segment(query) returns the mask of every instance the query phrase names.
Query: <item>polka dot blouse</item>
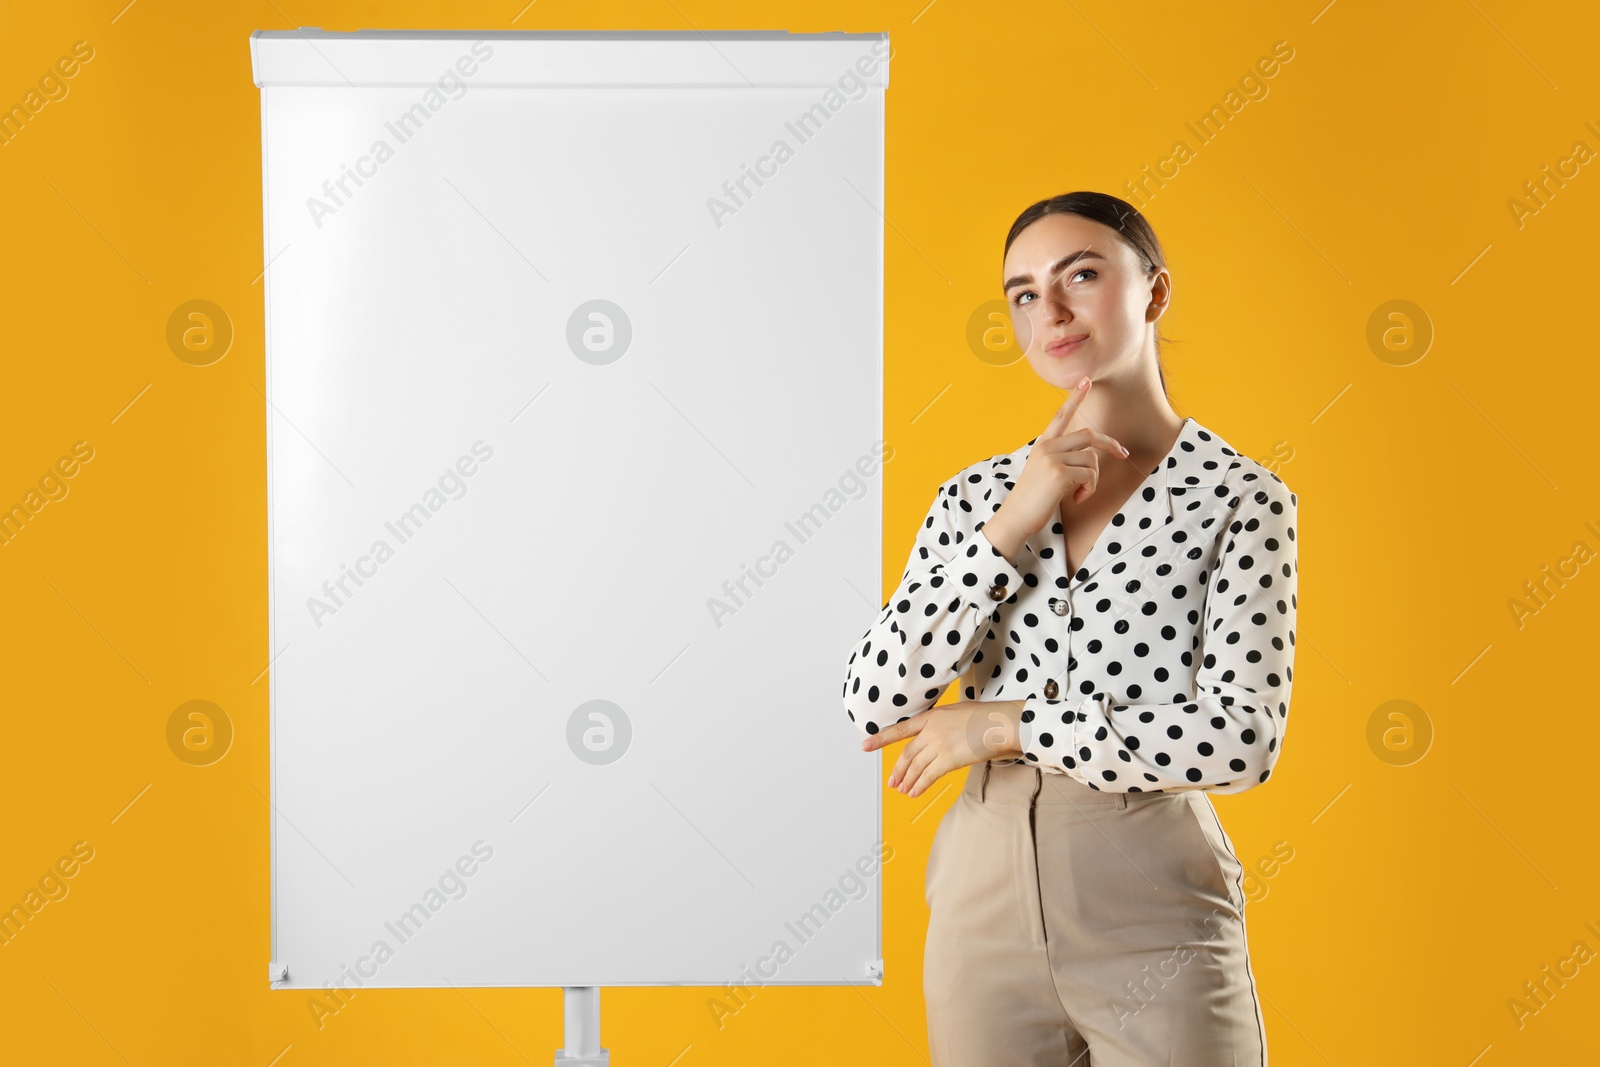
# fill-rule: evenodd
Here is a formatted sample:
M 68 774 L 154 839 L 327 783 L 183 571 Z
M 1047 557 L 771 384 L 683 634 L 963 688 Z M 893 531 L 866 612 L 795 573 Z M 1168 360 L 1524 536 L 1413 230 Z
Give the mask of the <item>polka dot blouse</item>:
M 850 655 L 842 699 L 851 721 L 866 734 L 925 711 L 959 678 L 966 700 L 1023 700 L 1020 762 L 1069 775 L 1096 789 L 1127 792 L 1200 789 L 1237 793 L 1268 780 L 1283 741 L 1291 687 L 1296 615 L 1296 497 L 1282 480 L 1189 417 L 1172 447 L 1107 525 L 1075 574 L 1068 574 L 1060 519 L 1027 539 L 1014 566 L 987 540 L 982 528 L 1010 493 L 1034 443 L 971 465 L 941 486 L 921 527 L 899 586 Z

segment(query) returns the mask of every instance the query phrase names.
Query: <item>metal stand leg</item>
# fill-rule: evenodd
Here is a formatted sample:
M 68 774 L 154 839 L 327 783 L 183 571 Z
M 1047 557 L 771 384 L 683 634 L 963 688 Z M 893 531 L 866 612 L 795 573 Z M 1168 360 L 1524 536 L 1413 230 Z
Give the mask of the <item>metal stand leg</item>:
M 555 1067 L 610 1067 L 609 1050 L 600 1048 L 599 1023 L 600 1006 L 598 987 L 565 987 L 564 992 L 564 1047 L 555 1054 Z

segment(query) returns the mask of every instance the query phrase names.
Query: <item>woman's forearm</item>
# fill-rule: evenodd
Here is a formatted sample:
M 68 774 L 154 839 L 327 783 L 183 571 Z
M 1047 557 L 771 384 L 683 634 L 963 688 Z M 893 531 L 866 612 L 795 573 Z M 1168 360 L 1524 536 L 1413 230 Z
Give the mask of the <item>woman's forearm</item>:
M 1013 567 L 1021 557 L 1021 551 L 1026 538 L 1026 532 L 1012 527 L 1008 521 L 1010 517 L 1005 514 L 1005 507 L 1003 503 L 1001 507 L 983 526 L 982 533 Z

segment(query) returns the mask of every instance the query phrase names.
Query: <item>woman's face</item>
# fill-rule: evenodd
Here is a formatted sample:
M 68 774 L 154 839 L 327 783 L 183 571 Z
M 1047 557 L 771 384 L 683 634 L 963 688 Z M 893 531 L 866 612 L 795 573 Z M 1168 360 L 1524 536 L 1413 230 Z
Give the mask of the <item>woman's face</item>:
M 1170 277 L 1164 268 L 1146 276 L 1140 255 L 1109 227 L 1073 214 L 1049 214 L 1037 220 L 1020 233 L 1005 256 L 1002 277 L 1016 339 L 1038 376 L 1060 389 L 1073 390 L 1084 374 L 1095 380 L 1134 372 L 1144 356 L 1152 325 L 1162 314 L 1170 297 Z

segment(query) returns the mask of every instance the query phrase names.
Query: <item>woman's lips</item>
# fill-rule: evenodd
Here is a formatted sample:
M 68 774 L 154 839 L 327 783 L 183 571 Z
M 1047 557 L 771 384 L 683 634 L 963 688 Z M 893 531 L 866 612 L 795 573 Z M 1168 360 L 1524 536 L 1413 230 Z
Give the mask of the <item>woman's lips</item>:
M 1048 343 L 1045 349 L 1046 354 L 1053 357 L 1060 357 L 1071 353 L 1087 340 L 1088 334 L 1064 338 Z

